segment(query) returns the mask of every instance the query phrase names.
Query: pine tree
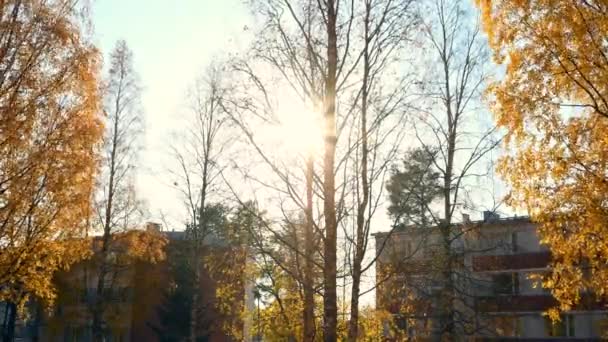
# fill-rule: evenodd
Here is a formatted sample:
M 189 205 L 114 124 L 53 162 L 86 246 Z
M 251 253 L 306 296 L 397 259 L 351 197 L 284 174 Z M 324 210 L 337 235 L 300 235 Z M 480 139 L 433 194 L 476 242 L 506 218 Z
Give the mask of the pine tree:
M 395 167 L 392 172 L 391 177 L 386 186 L 389 195 L 390 205 L 388 209 L 389 214 L 395 221 L 399 225 L 415 225 L 421 227 L 425 227 L 434 222 L 431 216 L 430 207 L 431 203 L 441 196 L 442 192 L 439 173 L 434 168 L 433 163 L 435 156 L 433 151 L 429 151 L 422 148 L 416 148 L 408 152 L 404 158 L 402 168 Z

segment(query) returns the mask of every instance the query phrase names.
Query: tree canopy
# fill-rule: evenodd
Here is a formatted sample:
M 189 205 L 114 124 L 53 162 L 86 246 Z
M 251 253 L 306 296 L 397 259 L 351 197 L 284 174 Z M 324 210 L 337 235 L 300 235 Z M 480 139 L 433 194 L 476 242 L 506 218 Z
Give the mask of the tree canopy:
M 550 246 L 553 257 L 552 273 L 545 282 L 559 301 L 562 309 L 570 309 L 580 301 L 582 290 L 593 290 L 600 298 L 608 295 L 608 241 L 605 237 L 608 233 L 607 221 L 608 215 L 608 139 L 606 133 L 608 122 L 608 62 L 605 38 L 608 33 L 608 7 L 604 1 L 570 1 L 548 0 L 517 1 L 513 0 L 476 0 L 482 11 L 486 31 L 497 61 L 506 65 L 505 78 L 488 88 L 493 110 L 499 125 L 506 128 L 508 153 L 501 161 L 499 171 L 512 188 L 508 203 L 514 206 L 527 209 L 533 220 L 541 224 L 539 231 L 543 242 Z
M 30 293 L 44 300 L 53 300 L 54 292 L 51 280 L 54 272 L 68 266 L 86 254 L 86 244 L 76 242 L 83 236 L 91 210 L 91 196 L 97 164 L 95 149 L 102 135 L 98 81 L 99 54 L 83 34 L 83 6 L 77 0 L 43 1 L 3 1 L 0 5 L 0 140 L 0 282 L 0 300 L 23 302 Z

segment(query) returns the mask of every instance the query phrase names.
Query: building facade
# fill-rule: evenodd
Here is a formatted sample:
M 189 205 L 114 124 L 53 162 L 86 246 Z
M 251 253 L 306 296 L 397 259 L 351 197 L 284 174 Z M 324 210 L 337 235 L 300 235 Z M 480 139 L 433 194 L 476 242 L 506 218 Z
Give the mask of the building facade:
M 180 328 L 164 326 L 163 315 L 172 314 L 171 305 L 167 303 L 168 290 L 177 286 L 171 268 L 176 258 L 183 257 L 190 248 L 184 232 L 161 232 L 167 240 L 164 250 L 166 258 L 158 263 L 140 262 L 132 263 L 113 276 L 111 290 L 106 294 L 104 317 L 107 342 L 153 341 L 170 341 L 172 337 L 163 336 L 163 330 Z M 97 279 L 94 272 L 95 268 L 91 263 L 92 258 L 73 265 L 69 270 L 56 275 L 55 283 L 58 294 L 56 302 L 51 311 L 45 310 L 35 303 L 31 303 L 28 318 L 17 317 L 14 335 L 16 341 L 37 341 L 86 342 L 92 340 L 91 327 L 91 309 L 95 299 Z M 219 279 L 204 265 L 201 274 L 199 289 L 200 314 L 199 333 L 204 341 L 215 342 L 250 341 L 249 322 L 238 315 L 241 311 L 240 306 L 252 306 L 251 285 L 242 278 L 242 274 L 227 274 L 225 279 Z M 239 269 L 247 259 L 237 257 L 244 254 L 216 241 L 211 241 L 208 246 L 208 250 L 224 262 L 229 262 L 234 269 Z M 234 297 L 230 299 L 235 307 L 234 315 L 221 312 L 217 309 L 216 291 L 220 282 L 243 285 L 235 289 Z M 240 336 L 237 340 L 223 329 L 230 323 Z M 187 334 L 189 322 L 187 318 L 175 317 L 182 322 L 181 330 Z M 5 315 L 9 306 L 5 303 L 0 303 L 0 314 Z M 159 228 L 148 226 L 147 230 Z M 223 264 L 219 267 L 228 267 Z
M 450 229 L 450 248 L 449 259 L 445 257 L 444 241 L 438 227 L 425 228 L 407 227 L 375 235 L 378 256 L 377 277 L 385 282 L 377 287 L 377 306 L 394 314 L 399 326 L 411 337 L 432 337 L 437 331 L 440 308 L 445 303 L 439 299 L 443 284 L 441 274 L 447 261 L 452 264 L 453 301 L 454 332 L 465 340 L 599 340 L 605 332 L 608 306 L 595 300 L 588 294 L 584 295 L 580 305 L 574 310 L 564 313 L 560 323 L 553 322 L 542 314 L 557 303 L 548 290 L 542 288 L 538 277 L 549 271 L 551 255 L 548 249 L 540 243 L 535 225 L 526 217 L 501 218 L 491 213 L 484 213 L 484 220 L 472 221 L 466 216 Z

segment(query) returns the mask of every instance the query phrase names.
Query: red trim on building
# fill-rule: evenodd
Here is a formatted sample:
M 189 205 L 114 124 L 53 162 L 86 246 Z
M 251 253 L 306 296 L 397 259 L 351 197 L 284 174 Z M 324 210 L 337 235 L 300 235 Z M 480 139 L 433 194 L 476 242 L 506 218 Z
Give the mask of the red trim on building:
M 481 297 L 477 298 L 477 307 L 479 311 L 486 312 L 515 312 L 538 311 L 544 311 L 557 304 L 556 300 L 551 295 L 531 295 L 529 296 L 503 296 Z
M 556 299 L 550 295 L 544 295 L 510 296 L 499 296 L 477 297 L 477 307 L 479 311 L 486 312 L 536 312 L 544 311 L 552 307 L 555 307 L 558 303 Z M 573 309 L 585 311 L 594 310 L 606 310 L 608 306 L 606 302 L 598 301 L 595 297 L 588 295 L 583 295 L 579 304 Z
M 532 269 L 543 268 L 547 267 L 551 259 L 551 256 L 549 252 L 537 252 L 533 253 L 522 253 L 511 255 L 487 255 L 473 256 L 472 261 L 473 271 L 477 272 L 488 271 L 513 270 Z

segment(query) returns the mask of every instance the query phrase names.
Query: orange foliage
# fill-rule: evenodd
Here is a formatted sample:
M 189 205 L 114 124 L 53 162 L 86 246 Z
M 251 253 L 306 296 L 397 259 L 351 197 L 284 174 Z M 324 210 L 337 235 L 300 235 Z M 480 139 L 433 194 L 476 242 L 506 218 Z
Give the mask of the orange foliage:
M 509 198 L 510 204 L 527 209 L 535 221 L 539 222 L 542 241 L 550 246 L 553 256 L 553 272 L 545 281 L 561 304 L 561 309 L 570 309 L 579 301 L 582 290 L 591 290 L 601 297 L 608 297 L 608 225 L 608 108 L 608 49 L 604 41 L 608 33 L 608 4 L 604 1 L 523 0 L 476 0 L 482 11 L 486 30 L 497 61 L 506 64 L 506 74 L 503 80 L 492 85 L 489 90 L 493 100 L 493 110 L 498 124 L 507 129 L 507 144 L 511 153 L 501 160 L 500 171 L 513 190 Z
M 109 270 L 108 279 L 112 279 L 113 286 L 105 288 L 103 317 L 109 329 L 116 336 L 120 333 L 126 331 L 131 323 L 140 332 L 145 324 L 154 308 L 162 298 L 162 290 L 166 285 L 165 254 L 167 239 L 161 232 L 137 230 L 131 230 L 126 232 L 113 234 L 109 257 L 106 263 Z M 56 273 L 54 277 L 54 286 L 58 288 L 57 309 L 55 313 L 46 317 L 50 336 L 58 339 L 67 327 L 80 327 L 83 331 L 89 328 L 92 314 L 91 310 L 96 288 L 92 287 L 96 280 L 95 270 L 99 269 L 101 240 L 95 237 L 92 242 L 93 257 L 78 263 L 66 271 Z
M 157 263 L 165 260 L 166 257 L 164 248 L 168 241 L 166 237 L 160 233 L 151 231 L 131 230 L 123 233 L 114 235 L 114 240 L 125 249 L 125 257 L 131 259 L 131 263 L 135 263 L 137 261 L 152 263 Z
M 90 201 L 97 161 L 94 150 L 102 135 L 102 125 L 99 117 L 98 74 L 99 54 L 83 37 L 80 8 L 76 1 L 63 0 L 44 2 L 31 0 L 13 1 L 0 2 L 0 113 L 0 284 L 5 285 L 0 293 L 0 300 L 24 301 L 29 293 L 45 300 L 52 300 L 54 293 L 51 278 L 54 272 L 68 266 L 86 253 L 86 244 L 73 242 L 73 237 L 81 237 L 90 211 Z

